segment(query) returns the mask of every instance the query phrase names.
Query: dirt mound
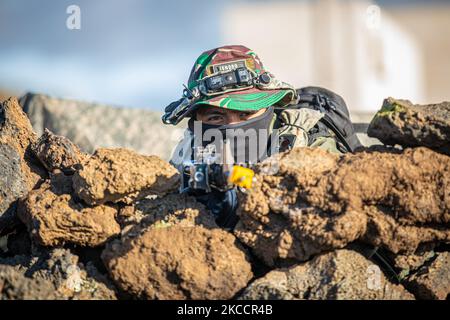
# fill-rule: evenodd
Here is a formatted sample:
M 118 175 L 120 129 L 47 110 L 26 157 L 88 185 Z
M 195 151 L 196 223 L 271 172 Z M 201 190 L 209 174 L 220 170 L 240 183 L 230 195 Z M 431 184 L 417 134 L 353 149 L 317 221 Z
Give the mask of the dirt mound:
M 263 277 L 252 282 L 244 291 L 240 298 L 253 300 L 268 299 L 309 299 L 370 300 L 414 299 L 413 295 L 408 292 L 401 286 L 391 284 L 386 278 L 378 267 L 355 251 L 345 250 L 336 250 L 336 251 L 319 256 L 305 263 L 286 269 L 273 270 Z
M 401 153 L 362 152 L 339 157 L 317 149 L 299 148 L 278 156 L 279 170 L 273 174 L 266 174 L 268 163 L 259 166 L 255 186 L 251 191 L 241 194 L 239 214 L 241 218 L 235 232 L 237 237 L 252 248 L 254 253 L 271 267 L 279 259 L 292 259 L 303 261 L 318 253 L 344 247 L 349 243 L 359 239 L 375 246 L 383 246 L 395 253 L 413 253 L 420 243 L 442 241 L 450 241 L 450 230 L 446 227 L 450 219 L 450 158 L 425 148 L 408 149 Z
M 176 189 L 179 177 L 178 172 L 173 166 L 156 156 L 145 156 L 137 154 L 133 151 L 121 148 L 113 149 L 106 149 L 100 148 L 92 156 L 82 163 L 82 169 L 76 172 L 74 176 L 73 183 L 76 194 L 87 203 L 92 205 L 101 204 L 107 202 L 120 202 L 131 203 L 133 200 L 142 198 L 154 194 L 163 195 Z
M 403 146 L 410 147 L 425 146 L 440 152 L 445 153 L 450 155 L 450 102 L 444 102 L 439 104 L 421 105 L 414 105 L 410 101 L 388 98 L 384 102 L 381 110 L 375 116 L 371 122 L 368 131 L 368 135 L 377 138 L 384 143 L 390 145 L 398 144 Z
M 251 267 L 243 251 L 237 246 L 235 237 L 228 232 L 218 229 L 209 230 L 199 226 L 193 227 L 172 227 L 150 228 L 141 231 L 140 235 L 134 238 L 128 238 L 123 242 L 116 241 L 108 245 L 103 254 L 104 261 L 112 278 L 120 288 L 140 298 L 155 299 L 230 299 L 240 290 L 245 287 L 252 276 Z

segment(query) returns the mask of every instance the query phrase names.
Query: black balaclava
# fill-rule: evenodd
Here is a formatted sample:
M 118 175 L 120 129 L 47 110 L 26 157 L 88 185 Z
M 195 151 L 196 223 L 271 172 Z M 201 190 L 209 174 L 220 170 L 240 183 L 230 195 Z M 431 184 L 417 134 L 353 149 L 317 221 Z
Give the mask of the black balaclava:
M 271 105 L 263 114 L 249 120 L 233 124 L 221 125 L 215 125 L 202 123 L 201 130 L 204 137 L 206 130 L 213 129 L 219 130 L 223 139 L 233 139 L 231 151 L 235 163 L 253 164 L 261 161 L 267 158 L 267 149 L 271 132 L 269 132 L 274 113 L 274 109 Z M 190 130 L 194 134 L 194 117 L 192 117 L 188 124 Z M 247 131 L 252 128 L 256 140 L 250 141 L 248 137 L 252 131 Z M 210 144 L 214 144 L 216 141 L 202 141 L 202 146 L 205 147 Z M 243 144 L 245 148 L 241 148 Z M 260 134 L 261 129 L 263 134 Z

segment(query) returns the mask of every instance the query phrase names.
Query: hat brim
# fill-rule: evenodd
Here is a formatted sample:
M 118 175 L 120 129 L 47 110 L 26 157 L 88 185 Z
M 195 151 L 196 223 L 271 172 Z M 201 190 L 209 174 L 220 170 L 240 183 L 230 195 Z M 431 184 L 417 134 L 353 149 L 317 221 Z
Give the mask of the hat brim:
M 251 88 L 251 89 L 229 93 L 199 101 L 195 105 L 195 109 L 203 105 L 207 105 L 227 109 L 241 111 L 257 111 L 272 106 L 284 106 L 290 103 L 294 95 L 293 90 L 260 90 L 256 88 Z

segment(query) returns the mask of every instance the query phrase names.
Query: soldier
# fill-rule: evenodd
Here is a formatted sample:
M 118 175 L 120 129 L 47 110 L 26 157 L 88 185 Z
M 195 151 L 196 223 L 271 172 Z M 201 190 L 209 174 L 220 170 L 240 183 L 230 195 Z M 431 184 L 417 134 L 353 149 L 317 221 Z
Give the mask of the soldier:
M 294 147 L 316 147 L 339 153 L 353 150 L 360 145 L 348 118 L 348 112 L 342 98 L 325 89 L 312 87 L 296 90 L 290 85 L 279 80 L 264 67 L 261 61 L 253 51 L 241 45 L 232 45 L 216 48 L 202 53 L 195 62 L 182 98 L 166 107 L 162 122 L 175 125 L 185 118 L 190 118 L 184 137 L 173 152 L 170 162 L 177 167 L 185 178 L 187 163 L 199 163 L 198 150 L 206 151 L 210 145 L 219 146 L 218 142 L 232 140 L 231 146 L 227 144 L 232 162 L 248 166 L 261 161 L 274 153 L 288 150 Z M 203 187 L 198 190 L 185 182 L 189 179 L 184 179 L 180 190 L 193 195 L 216 215 L 218 224 L 225 228 L 233 228 L 239 219 L 235 213 L 237 205 L 236 188 L 227 189 Z M 308 102 L 306 107 L 300 107 L 299 93 Z M 251 130 L 256 130 L 254 135 L 247 134 Z M 222 149 L 222 162 L 226 152 Z M 346 130 L 338 130 L 343 126 L 347 126 Z M 200 160 L 206 159 L 203 153 Z M 209 134 L 211 130 L 215 130 L 214 134 Z M 211 178 L 205 182 L 210 184 Z M 330 126 L 325 125 L 331 122 Z

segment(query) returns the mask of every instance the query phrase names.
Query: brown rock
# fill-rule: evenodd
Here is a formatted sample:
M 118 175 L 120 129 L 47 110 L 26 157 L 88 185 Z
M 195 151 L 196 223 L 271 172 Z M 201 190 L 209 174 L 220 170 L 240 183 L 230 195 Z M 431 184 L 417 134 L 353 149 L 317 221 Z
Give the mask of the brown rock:
M 37 159 L 34 158 L 30 150 L 30 145 L 36 140 L 36 136 L 32 129 L 31 124 L 18 103 L 16 98 L 11 98 L 0 104 L 0 235 L 6 234 L 12 231 L 21 222 L 17 219 L 16 212 L 16 200 L 24 195 L 36 185 L 41 178 L 46 176 L 45 169 L 40 166 Z
M 392 211 L 385 209 L 381 210 L 374 206 L 365 208 L 368 217 L 367 232 L 360 238 L 364 241 L 375 246 L 384 246 L 390 251 L 397 254 L 406 255 L 413 254 L 419 245 L 427 242 L 436 243 L 449 241 L 450 235 L 450 230 L 443 224 L 424 224 L 418 223 L 414 225 L 401 224 L 393 215 Z
M 407 286 L 411 292 L 415 294 L 417 298 L 424 299 L 438 299 L 443 300 L 448 298 L 450 293 L 450 252 L 441 252 L 443 253 L 438 253 L 436 259 L 428 266 L 421 267 L 417 272 L 407 279 Z
M 25 194 L 28 190 L 28 186 L 26 185 L 25 178 L 21 170 L 21 159 L 18 153 L 13 148 L 6 144 L 0 144 L 0 221 L 0 235 L 3 229 L 9 224 L 5 221 L 8 215 L 6 212 L 10 207 L 12 203 Z
M 219 229 L 210 230 L 199 226 L 191 227 L 148 228 L 143 230 L 140 235 L 134 238 L 126 238 L 123 242 L 115 241 L 107 246 L 102 256 L 106 266 L 115 284 L 122 289 L 139 298 L 156 299 L 230 299 L 241 289 L 245 287 L 252 276 L 251 268 L 242 249 L 236 246 L 234 235 Z
M 359 239 L 376 246 L 383 246 L 395 253 L 405 254 L 414 252 L 419 244 L 427 242 L 450 241 L 450 230 L 444 226 L 450 221 L 450 158 L 425 148 L 408 149 L 401 153 L 364 152 L 354 154 L 347 154 L 340 157 L 318 149 L 298 148 L 288 153 L 280 154 L 276 158 L 279 171 L 267 174 L 268 162 L 264 163 L 257 167 L 256 182 L 251 190 L 240 195 L 240 207 L 238 211 L 241 219 L 235 230 L 237 237 L 252 248 L 254 253 L 271 267 L 280 260 L 292 259 L 303 261 L 318 253 L 344 247 L 349 243 Z
M 153 225 L 154 227 L 163 226 L 167 227 L 175 225 L 182 226 L 188 226 L 201 225 L 207 228 L 217 228 L 215 221 L 215 217 L 200 203 L 196 201 L 194 197 L 188 196 L 184 194 L 170 194 L 161 198 L 151 199 L 144 199 L 131 206 L 127 206 L 120 209 L 118 219 L 122 226 L 132 226 L 141 222 L 141 227 L 145 227 Z
M 349 250 L 339 250 L 319 256 L 308 262 L 290 268 L 273 270 L 263 277 L 252 282 L 244 291 L 240 299 L 250 299 L 254 300 L 267 299 L 308 299 L 315 300 L 319 299 L 348 300 L 373 300 L 414 299 L 413 295 L 407 292 L 402 286 L 393 284 L 388 281 L 379 268 L 357 252 Z
M 60 299 L 83 300 L 111 300 L 116 299 L 116 291 L 114 287 L 105 276 L 101 274 L 89 263 L 85 266 L 78 261 L 78 257 L 66 249 L 51 249 L 53 250 L 40 252 L 35 256 L 17 256 L 7 259 L 0 259 L 0 298 L 2 298 L 1 280 L 1 268 L 3 267 L 8 270 L 8 276 L 4 278 L 8 281 L 8 286 L 6 292 L 9 296 L 5 296 L 5 292 L 3 292 L 3 298 L 10 299 Z
M 30 146 L 36 141 L 37 137 L 33 130 L 29 120 L 19 104 L 17 98 L 12 97 L 0 104 L 0 144 L 6 144 L 8 145 L 17 151 L 21 159 L 21 167 L 28 190 L 31 190 L 41 178 L 46 176 L 46 172 L 39 164 L 32 154 Z
M 66 249 L 54 249 L 49 252 L 42 255 L 36 265 L 33 265 L 27 272 L 35 279 L 49 279 L 55 287 L 55 291 L 58 296 L 64 299 L 81 300 L 116 300 L 116 294 L 115 289 L 105 276 L 100 274 L 91 264 L 85 266 L 79 262 L 79 258 Z
M 74 184 L 75 193 L 87 203 L 93 205 L 108 202 L 120 202 L 131 203 L 132 201 L 152 194 L 163 195 L 177 188 L 177 183 L 179 178 L 178 171 L 168 163 L 156 156 L 148 156 L 140 155 L 130 150 L 119 148 L 113 149 L 99 148 L 92 156 L 82 163 L 82 169 L 74 174 Z
M 432 151 L 426 148 L 418 148 L 414 149 L 407 149 L 401 154 L 382 153 L 376 152 L 367 153 L 349 154 L 343 157 L 331 174 L 319 180 L 317 186 L 308 189 L 306 199 L 310 204 L 335 213 L 341 213 L 359 210 L 366 205 L 376 205 L 380 207 L 385 207 L 389 215 L 405 225 L 436 223 L 441 224 L 450 222 L 450 174 L 450 158 Z
M 389 258 L 393 263 L 392 263 L 395 268 L 402 270 L 403 275 L 406 276 L 413 271 L 416 270 L 422 266 L 428 261 L 434 258 L 436 254 L 434 250 L 436 244 L 432 243 L 424 243 L 419 245 L 417 249 L 414 253 L 401 255 L 403 254 L 391 254 L 387 253 Z
M 93 207 L 88 207 L 78 202 L 69 194 L 59 193 L 47 180 L 39 189 L 31 191 L 26 198 L 20 202 L 18 212 L 19 217 L 27 226 L 33 240 L 42 245 L 47 246 L 55 246 L 67 243 L 72 243 L 83 246 L 97 246 L 103 244 L 110 238 L 120 233 L 120 228 L 115 219 L 118 210 L 115 207 L 104 205 Z
M 368 130 L 368 135 L 377 138 L 385 144 L 393 145 L 397 144 L 408 147 L 425 146 L 440 152 L 445 153 L 450 155 L 450 102 L 443 102 L 438 104 L 420 105 L 416 105 L 407 100 L 400 100 L 389 98 L 383 101 L 382 109 L 375 115 L 370 124 Z
M 50 172 L 56 169 L 61 170 L 66 173 L 74 173 L 79 166 L 81 162 L 87 158 L 87 155 L 81 152 L 78 147 L 65 137 L 56 135 L 47 129 L 45 129 L 44 134 L 32 145 L 32 149 L 35 155 Z
M 51 282 L 45 279 L 33 279 L 25 277 L 25 275 L 12 266 L 4 265 L 0 265 L 0 300 L 53 300 L 58 298 L 55 294 L 55 289 Z

